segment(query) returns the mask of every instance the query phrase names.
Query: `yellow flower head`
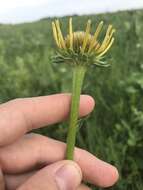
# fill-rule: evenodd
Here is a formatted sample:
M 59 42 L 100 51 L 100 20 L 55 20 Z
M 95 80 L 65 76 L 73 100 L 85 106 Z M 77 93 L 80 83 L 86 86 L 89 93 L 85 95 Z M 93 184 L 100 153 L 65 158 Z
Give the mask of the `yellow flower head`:
M 73 29 L 72 22 L 72 18 L 70 18 L 69 21 L 69 33 L 64 37 L 61 30 L 59 19 L 54 22 L 52 22 L 53 33 L 55 41 L 57 45 L 58 49 L 57 55 L 55 57 L 55 61 L 58 62 L 66 62 L 74 64 L 86 64 L 84 65 L 90 64 L 94 64 L 100 66 L 108 66 L 110 65 L 102 61 L 103 57 L 107 52 L 113 44 L 114 40 L 113 33 L 114 35 L 115 29 L 111 26 L 113 25 L 109 25 L 104 38 L 102 42 L 99 42 L 98 38 L 101 31 L 103 27 L 103 21 L 100 22 L 94 34 L 91 34 L 91 20 L 88 20 L 85 32 L 81 31 L 78 31 L 74 32 Z

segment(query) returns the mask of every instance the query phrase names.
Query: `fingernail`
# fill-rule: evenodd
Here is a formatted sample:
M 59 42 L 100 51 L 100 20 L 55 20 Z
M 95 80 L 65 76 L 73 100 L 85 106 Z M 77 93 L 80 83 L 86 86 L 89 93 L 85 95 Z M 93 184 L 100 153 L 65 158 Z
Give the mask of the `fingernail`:
M 73 164 L 67 164 L 63 166 L 56 172 L 55 176 L 56 175 L 55 177 L 57 185 L 59 190 L 63 190 L 76 189 L 79 185 L 81 181 L 82 175 L 80 169 Z

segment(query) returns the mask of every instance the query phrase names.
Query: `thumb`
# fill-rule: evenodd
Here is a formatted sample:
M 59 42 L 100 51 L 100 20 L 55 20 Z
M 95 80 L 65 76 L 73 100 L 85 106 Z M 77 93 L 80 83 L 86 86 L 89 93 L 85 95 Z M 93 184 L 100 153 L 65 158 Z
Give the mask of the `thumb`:
M 77 189 L 81 182 L 82 178 L 81 170 L 77 164 L 75 162 L 71 161 L 63 160 L 65 161 L 60 161 L 50 165 L 44 168 L 39 171 L 26 182 L 20 187 L 19 186 L 18 190 L 28 190 L 26 189 L 35 190 L 58 190 L 73 190 Z

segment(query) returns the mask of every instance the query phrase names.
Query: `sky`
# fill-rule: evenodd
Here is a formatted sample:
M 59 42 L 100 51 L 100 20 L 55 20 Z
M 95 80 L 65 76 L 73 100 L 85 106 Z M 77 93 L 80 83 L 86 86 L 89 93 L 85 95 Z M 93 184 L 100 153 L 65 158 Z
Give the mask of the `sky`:
M 111 12 L 115 11 L 120 10 L 134 9 L 143 8 L 143 0 L 26 0 L 22 1 L 18 0 L 0 0 L 0 23 L 16 23 L 29 22 L 37 20 L 45 17 L 52 16 L 62 16 L 76 14 L 80 15 L 85 14 L 93 14 L 107 12 Z

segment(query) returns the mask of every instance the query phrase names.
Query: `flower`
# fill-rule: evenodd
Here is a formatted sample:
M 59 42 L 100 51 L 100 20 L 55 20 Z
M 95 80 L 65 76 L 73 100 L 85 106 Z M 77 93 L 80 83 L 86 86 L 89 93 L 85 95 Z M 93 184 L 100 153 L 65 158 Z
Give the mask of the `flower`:
M 88 20 L 85 32 L 83 31 L 79 31 L 73 32 L 72 19 L 71 17 L 69 20 L 69 33 L 64 37 L 61 30 L 59 20 L 52 22 L 52 26 L 53 30 L 54 38 L 58 48 L 58 50 L 55 56 L 54 57 L 54 62 L 60 63 L 61 62 L 70 63 L 75 66 L 73 67 L 72 90 L 72 97 L 70 110 L 69 125 L 67 138 L 67 142 L 66 159 L 71 160 L 73 160 L 74 156 L 74 150 L 76 139 L 76 133 L 78 125 L 78 116 L 79 108 L 80 96 L 85 75 L 89 65 L 104 66 L 109 66 L 109 64 L 103 61 L 104 56 L 113 44 L 114 40 L 113 33 L 114 35 L 115 29 L 111 26 L 113 25 L 109 25 L 104 38 L 102 42 L 100 42 L 99 37 L 100 34 L 103 26 L 103 21 L 100 22 L 94 34 L 91 34 L 91 20 Z
M 94 34 L 90 34 L 91 28 L 91 20 L 88 20 L 85 32 L 83 31 L 78 31 L 74 32 L 73 29 L 72 22 L 72 18 L 70 18 L 69 21 L 69 33 L 64 37 L 62 33 L 59 20 L 55 20 L 52 24 L 54 38 L 58 49 L 56 56 L 54 57 L 54 61 L 58 63 L 63 62 L 75 64 L 81 64 L 88 65 L 93 64 L 99 66 L 109 66 L 109 64 L 103 61 L 104 56 L 113 44 L 114 40 L 113 33 L 114 35 L 115 30 L 112 25 L 109 25 L 104 38 L 102 42 L 101 43 L 98 39 L 100 34 L 103 27 L 103 21 L 100 22 Z

